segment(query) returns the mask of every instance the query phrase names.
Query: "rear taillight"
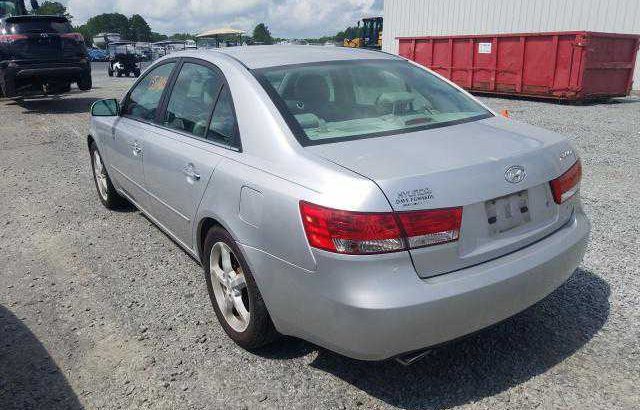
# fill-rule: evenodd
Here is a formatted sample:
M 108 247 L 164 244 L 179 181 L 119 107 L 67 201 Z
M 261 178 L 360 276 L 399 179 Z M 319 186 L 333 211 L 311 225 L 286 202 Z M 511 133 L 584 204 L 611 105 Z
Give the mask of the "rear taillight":
M 419 211 L 403 212 L 397 214 L 406 235 L 410 249 L 449 242 L 458 240 L 462 218 L 462 207 L 453 208 Z
M 553 194 L 554 200 L 557 204 L 561 204 L 573 196 L 578 190 L 582 175 L 582 169 L 580 160 L 577 160 L 575 164 L 561 176 L 549 182 Z
M 311 246 L 332 252 L 347 254 L 369 254 L 393 252 L 454 241 L 458 239 L 462 215 L 462 208 L 455 208 L 395 213 L 368 213 L 337 210 L 301 201 L 300 209 L 307 238 Z
M 0 35 L 0 43 L 11 43 L 15 41 L 20 40 L 28 39 L 28 35 L 16 34 L 12 34 L 10 35 Z
M 61 37 L 64 38 L 72 39 L 78 42 L 84 42 L 84 37 L 79 33 L 64 33 L 66 34 L 62 34 Z
M 311 246 L 333 252 L 351 254 L 366 254 L 398 251 L 405 248 L 404 240 L 396 220 L 392 213 L 365 213 L 344 211 L 323 207 L 302 201 L 299 205 L 307 237 Z

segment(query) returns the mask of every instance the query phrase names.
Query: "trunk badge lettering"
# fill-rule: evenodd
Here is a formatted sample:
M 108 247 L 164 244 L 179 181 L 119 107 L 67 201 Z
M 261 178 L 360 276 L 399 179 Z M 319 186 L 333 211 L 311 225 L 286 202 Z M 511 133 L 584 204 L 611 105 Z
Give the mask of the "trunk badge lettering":
M 507 168 L 504 175 L 506 181 L 510 183 L 515 184 L 522 182 L 526 178 L 526 173 L 524 167 L 518 165 L 514 165 Z
M 425 204 L 430 200 L 434 198 L 431 188 L 425 187 L 411 190 L 400 191 L 396 196 L 395 205 L 403 208 L 416 206 Z
M 560 161 L 562 161 L 569 157 L 575 157 L 575 154 L 573 150 L 571 149 L 564 151 L 560 154 Z

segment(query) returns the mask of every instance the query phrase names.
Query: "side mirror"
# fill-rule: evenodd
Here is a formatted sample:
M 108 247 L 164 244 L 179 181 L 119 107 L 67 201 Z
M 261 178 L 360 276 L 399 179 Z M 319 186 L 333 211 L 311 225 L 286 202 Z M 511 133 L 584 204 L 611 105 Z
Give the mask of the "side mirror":
M 118 116 L 120 113 L 120 109 L 119 102 L 115 99 L 105 99 L 97 101 L 92 105 L 91 110 L 91 115 L 95 117 L 105 117 Z

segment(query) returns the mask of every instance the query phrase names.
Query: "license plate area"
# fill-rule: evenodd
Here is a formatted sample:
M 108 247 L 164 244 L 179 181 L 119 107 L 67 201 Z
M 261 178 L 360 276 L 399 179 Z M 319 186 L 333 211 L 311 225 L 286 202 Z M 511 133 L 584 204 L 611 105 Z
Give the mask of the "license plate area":
M 519 192 L 490 200 L 485 202 L 485 206 L 490 235 L 496 235 L 505 232 L 523 225 L 531 221 L 528 192 L 525 190 Z

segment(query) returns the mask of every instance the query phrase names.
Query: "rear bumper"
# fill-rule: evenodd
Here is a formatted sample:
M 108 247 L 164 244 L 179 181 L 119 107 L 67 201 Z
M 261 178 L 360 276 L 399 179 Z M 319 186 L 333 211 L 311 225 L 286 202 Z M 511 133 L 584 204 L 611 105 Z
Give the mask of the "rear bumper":
M 8 91 L 18 88 L 20 83 L 32 82 L 36 80 L 40 82 L 57 81 L 77 82 L 82 76 L 91 74 L 91 64 L 87 61 L 85 62 L 79 61 L 46 62 L 4 61 L 0 64 L 0 85 Z
M 546 296 L 566 281 L 582 260 L 590 231 L 590 223 L 579 207 L 570 221 L 557 232 L 525 248 L 494 260 L 448 274 L 426 279 L 418 278 L 408 256 L 405 262 L 380 255 L 374 264 L 344 259 L 336 263 L 336 256 L 314 251 L 318 265 L 318 272 L 308 272 L 251 247 L 242 246 L 253 271 L 274 323 L 280 332 L 305 339 L 350 357 L 366 360 L 381 360 L 455 339 L 501 321 L 527 308 Z

